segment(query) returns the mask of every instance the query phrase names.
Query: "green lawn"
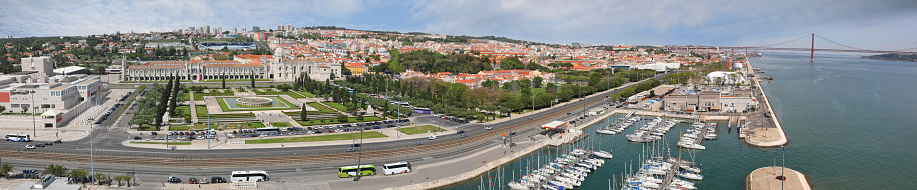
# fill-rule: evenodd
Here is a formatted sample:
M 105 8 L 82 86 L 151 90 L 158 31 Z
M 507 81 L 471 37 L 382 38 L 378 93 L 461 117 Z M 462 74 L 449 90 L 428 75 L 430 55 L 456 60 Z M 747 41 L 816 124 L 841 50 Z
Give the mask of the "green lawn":
M 186 101 L 190 100 L 189 97 L 190 99 L 189 94 L 191 93 L 180 92 L 179 96 L 177 100 L 177 101 L 181 102 L 182 101 Z
M 251 79 L 226 79 L 225 81 L 229 82 L 246 81 L 251 81 Z M 207 79 L 209 80 L 204 80 L 204 82 L 220 82 L 223 80 L 221 79 Z M 255 81 L 269 81 L 269 79 L 255 79 Z
M 345 112 L 349 111 L 348 110 L 348 108 L 343 105 L 339 103 L 331 102 L 322 102 L 325 104 L 332 107 L 332 108 Z
M 291 123 L 287 122 L 270 122 L 270 125 L 274 127 L 282 128 L 287 127 L 292 127 L 293 125 Z
M 317 96 L 307 91 L 303 90 L 304 91 L 296 91 L 298 92 L 305 96 L 310 98 L 314 98 L 317 97 Z
M 200 117 L 205 117 L 209 114 L 208 113 L 207 109 L 205 105 L 196 105 L 195 107 L 197 116 Z
M 354 117 L 350 117 L 347 122 L 339 122 L 336 118 L 322 119 L 309 119 L 311 120 L 305 122 L 301 121 L 297 121 L 300 125 L 304 126 L 319 125 L 340 124 L 347 123 L 366 122 L 373 121 L 379 121 L 384 119 L 378 117 L 372 116 L 368 116 L 363 118 L 365 119 L 363 120 L 358 120 Z
M 185 115 L 191 115 L 190 106 L 186 106 L 184 105 L 182 106 L 178 106 L 176 107 L 173 115 L 171 116 L 178 116 L 182 117 Z
M 308 102 L 307 105 L 316 109 L 321 113 L 338 113 L 338 112 L 319 103 L 313 102 Z
M 346 133 L 344 134 L 323 135 L 313 136 L 300 137 L 278 138 L 270 139 L 248 140 L 245 141 L 246 144 L 258 144 L 277 143 L 281 143 L 281 141 L 285 143 L 300 142 L 312 142 L 323 141 L 346 140 L 351 140 L 355 138 L 360 138 L 361 134 L 359 133 Z M 371 132 L 365 132 L 361 135 L 363 139 L 389 137 L 378 132 L 373 131 Z
M 427 131 L 433 132 L 435 128 L 436 132 L 440 132 L 447 131 L 447 130 L 437 127 L 430 125 L 422 125 L 424 126 L 410 127 L 401 127 L 401 128 L 397 130 L 408 135 L 421 134 L 429 132 Z
M 148 124 L 142 124 L 140 125 L 142 126 L 138 127 L 138 131 L 159 131 L 159 128 L 156 127 Z
M 191 145 L 191 142 L 169 142 L 168 145 Z M 131 142 L 129 143 L 144 144 L 167 144 L 164 142 Z
M 219 91 L 215 90 L 211 90 L 211 92 L 209 93 L 194 93 L 194 99 L 197 100 L 204 100 L 203 97 L 204 96 L 230 96 L 234 95 L 233 91 L 226 89 L 228 90 L 224 90 L 221 94 Z
M 538 95 L 546 93 L 546 89 L 543 87 L 541 88 L 536 88 L 533 90 L 535 95 L 535 96 L 539 96 Z M 521 90 L 517 90 L 519 91 L 515 91 L 516 94 L 521 94 Z
M 284 91 L 275 91 L 261 92 L 257 92 L 256 90 L 256 94 L 259 95 L 275 95 L 286 94 L 294 98 L 304 98 L 304 97 L 294 92 L 290 91 L 282 92 Z
M 230 108 L 229 107 L 226 103 L 225 101 L 221 100 L 223 98 L 218 98 L 217 101 L 223 111 L 251 111 L 272 110 L 286 110 L 297 109 L 297 107 L 293 104 L 278 96 L 275 96 L 277 100 L 281 100 L 280 101 L 288 106 L 287 108 L 273 107 L 266 108 L 252 109 L 240 109 L 234 110 Z
M 239 129 L 238 125 L 241 125 L 241 128 L 249 129 L 250 128 L 262 128 L 265 126 L 259 122 L 251 122 L 249 123 L 218 123 L 212 124 L 200 123 L 192 125 L 180 125 L 170 126 L 168 130 L 175 131 L 195 131 L 209 129 L 207 128 L 215 129 L 219 128 L 220 125 L 224 125 L 224 129 Z

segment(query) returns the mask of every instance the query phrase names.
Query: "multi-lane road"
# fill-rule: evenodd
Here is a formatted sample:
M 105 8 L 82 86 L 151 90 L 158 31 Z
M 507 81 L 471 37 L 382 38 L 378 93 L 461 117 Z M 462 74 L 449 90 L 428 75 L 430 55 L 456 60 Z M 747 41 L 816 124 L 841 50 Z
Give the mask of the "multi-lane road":
M 471 154 L 479 150 L 500 145 L 499 133 L 517 130 L 516 138 L 525 138 L 533 136 L 536 131 L 537 126 L 555 120 L 568 121 L 582 115 L 583 111 L 591 108 L 608 106 L 605 99 L 606 95 L 619 92 L 623 87 L 618 90 L 608 91 L 564 104 L 555 106 L 549 110 L 542 111 L 503 122 L 486 125 L 494 130 L 485 130 L 481 123 L 462 124 L 426 115 L 415 115 L 411 120 L 418 123 L 435 123 L 464 130 L 469 137 L 483 136 L 483 140 L 472 141 L 467 138 L 461 138 L 453 131 L 438 135 L 435 141 L 422 141 L 426 144 L 468 141 L 464 145 L 441 150 L 398 157 L 374 158 L 366 162 L 381 163 L 400 161 L 407 161 L 420 164 L 436 162 Z M 144 157 L 165 158 L 216 158 L 247 157 L 266 157 L 311 154 L 329 154 L 326 163 L 293 164 L 284 164 L 259 166 L 259 169 L 264 169 L 272 172 L 272 176 L 280 177 L 298 175 L 296 171 L 310 171 L 314 170 L 333 171 L 334 166 L 356 164 L 351 160 L 341 161 L 335 159 L 334 153 L 341 153 L 350 145 L 330 145 L 324 146 L 246 149 L 176 150 L 129 147 L 121 144 L 132 136 L 125 131 L 109 129 L 113 126 L 105 124 L 96 126 L 92 133 L 94 142 L 92 144 L 94 154 L 143 158 Z M 124 172 L 130 169 L 135 170 L 142 179 L 164 179 L 163 176 L 174 175 L 204 176 L 209 175 L 225 175 L 232 171 L 242 168 L 251 169 L 243 166 L 215 167 L 191 167 L 187 170 L 176 170 L 166 166 L 130 166 L 96 163 L 94 168 L 98 171 L 107 172 Z M 90 154 L 90 142 L 88 137 L 83 139 L 29 151 L 61 152 L 79 155 Z M 419 140 L 415 139 L 362 144 L 364 152 L 412 147 Z M 48 160 L 21 160 L 4 156 L 3 163 L 12 163 L 20 169 L 41 169 L 51 163 L 62 163 Z M 17 143 L 0 143 L 0 147 L 8 152 L 18 150 Z M 121 106 L 129 110 L 121 117 L 130 118 L 137 107 Z M 72 167 L 89 168 L 89 163 L 63 163 Z M 120 119 L 114 126 L 127 126 L 128 119 Z M 656 75 L 657 80 L 664 75 Z

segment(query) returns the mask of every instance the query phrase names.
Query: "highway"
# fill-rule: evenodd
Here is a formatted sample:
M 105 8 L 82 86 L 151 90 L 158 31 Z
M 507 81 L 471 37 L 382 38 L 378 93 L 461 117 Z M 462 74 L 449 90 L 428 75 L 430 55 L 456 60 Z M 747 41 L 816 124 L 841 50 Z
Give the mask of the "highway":
M 93 151 L 96 161 L 95 167 L 98 171 L 115 173 L 124 172 L 130 169 L 136 170 L 140 179 L 157 180 L 165 179 L 167 175 L 201 176 L 212 175 L 226 176 L 232 170 L 251 169 L 251 165 L 222 164 L 215 160 L 226 160 L 230 162 L 235 160 L 250 159 L 259 161 L 258 168 L 268 170 L 276 177 L 293 176 L 303 176 L 296 171 L 314 171 L 307 174 L 319 176 L 333 176 L 338 166 L 356 164 L 356 159 L 345 159 L 357 153 L 343 153 L 349 145 L 336 145 L 305 147 L 267 148 L 252 149 L 182 150 L 155 149 L 130 147 L 120 144 L 131 136 L 125 131 L 109 130 L 110 125 L 100 125 L 93 130 Z M 486 148 L 500 145 L 499 134 L 510 131 L 509 127 L 513 126 L 512 131 L 518 131 L 517 138 L 525 138 L 533 136 L 536 131 L 537 126 L 555 120 L 568 121 L 575 117 L 583 115 L 583 111 L 595 107 L 607 106 L 604 96 L 621 91 L 624 87 L 611 91 L 588 97 L 584 100 L 573 100 L 566 104 L 554 106 L 551 110 L 543 111 L 508 121 L 486 125 L 494 129 L 488 131 L 479 123 L 462 124 L 429 116 L 416 116 L 410 119 L 415 122 L 436 123 L 441 122 L 448 127 L 461 126 L 458 130 L 464 130 L 469 137 L 461 138 L 454 131 L 437 135 L 437 140 L 423 140 L 425 145 L 415 146 L 416 139 L 363 144 L 363 158 L 367 158 L 374 153 L 400 150 L 423 149 L 428 146 L 434 148 L 436 144 L 449 145 L 448 148 L 432 149 L 417 153 L 364 159 L 363 161 L 373 163 L 383 163 L 399 161 L 408 161 L 419 165 L 432 163 L 473 153 Z M 89 168 L 89 163 L 82 161 L 62 162 L 39 159 L 9 159 L 8 155 L 26 154 L 14 152 L 19 149 L 17 143 L 5 142 L 0 144 L 5 163 L 12 163 L 19 169 L 42 169 L 50 163 L 56 163 L 71 167 Z M 64 153 L 76 160 L 89 154 L 89 137 L 76 141 L 68 142 L 25 152 Z M 191 164 L 183 166 L 154 164 L 131 166 L 120 164 L 108 164 L 98 159 L 105 156 L 126 157 L 136 160 L 149 160 L 156 162 L 158 157 L 162 162 Z M 293 162 L 288 163 L 264 161 L 264 157 L 292 156 L 297 155 L 313 155 L 321 160 L 297 163 Z M 126 126 L 128 119 L 122 119 L 114 126 Z M 124 117 L 129 118 L 136 108 L 132 106 Z M 187 170 L 177 170 L 173 168 L 186 168 Z M 659 74 L 657 80 L 665 75 Z M 574 113 L 567 116 L 567 112 Z

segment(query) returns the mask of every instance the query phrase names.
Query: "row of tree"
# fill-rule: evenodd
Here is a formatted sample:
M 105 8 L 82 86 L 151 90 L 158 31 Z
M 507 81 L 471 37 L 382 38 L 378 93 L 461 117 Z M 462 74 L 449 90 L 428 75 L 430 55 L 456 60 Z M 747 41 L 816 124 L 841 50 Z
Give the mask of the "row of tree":
M 163 122 L 162 117 L 168 111 L 170 115 L 174 115 L 177 105 L 177 100 L 181 93 L 186 93 L 179 81 L 172 76 L 164 87 L 158 84 L 153 84 L 151 88 L 144 93 L 144 97 L 139 99 L 138 102 L 139 109 L 134 115 L 129 124 L 149 124 L 155 126 L 157 129 Z

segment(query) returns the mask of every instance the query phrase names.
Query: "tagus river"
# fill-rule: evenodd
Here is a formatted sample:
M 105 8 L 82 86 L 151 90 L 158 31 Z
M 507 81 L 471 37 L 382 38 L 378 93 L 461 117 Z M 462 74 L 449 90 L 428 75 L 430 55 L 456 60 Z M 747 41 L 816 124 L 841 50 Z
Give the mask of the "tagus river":
M 786 148 L 786 166 L 804 173 L 813 189 L 912 189 L 917 187 L 917 137 L 917 63 L 860 59 L 856 56 L 846 55 L 817 55 L 815 61 L 810 63 L 808 55 L 788 53 L 766 52 L 764 57 L 751 59 L 753 66 L 760 68 L 775 79 L 770 83 L 764 82 L 763 86 L 789 139 L 789 144 Z M 485 189 L 490 189 L 491 182 L 498 189 L 509 189 L 505 183 L 521 176 L 520 172 L 529 163 L 552 158 L 559 151 L 565 154 L 571 147 L 582 147 L 606 150 L 613 150 L 614 158 L 599 169 L 591 173 L 579 189 L 609 189 L 609 180 L 616 177 L 619 181 L 631 162 L 640 164 L 639 156 L 645 145 L 627 142 L 625 135 L 596 135 L 594 130 L 609 124 L 607 120 L 585 129 L 590 137 L 574 145 L 544 148 L 495 170 L 471 180 L 445 187 L 440 189 L 479 189 L 483 180 Z M 718 140 L 701 142 L 707 149 L 691 153 L 682 151 L 682 158 L 695 161 L 703 165 L 704 179 L 694 185 L 699 189 L 744 189 L 744 178 L 755 169 L 781 163 L 781 150 L 777 148 L 753 148 L 738 139 L 736 130 L 727 128 L 725 122 L 721 122 L 717 130 Z M 669 139 L 672 155 L 678 154 L 675 144 L 680 132 L 684 132 L 688 124 L 682 123 L 673 128 L 665 138 Z M 631 134 L 636 127 L 629 127 L 624 134 Z M 496 183 L 497 176 L 502 176 L 504 182 Z M 622 116 L 616 115 L 609 118 L 613 120 Z

